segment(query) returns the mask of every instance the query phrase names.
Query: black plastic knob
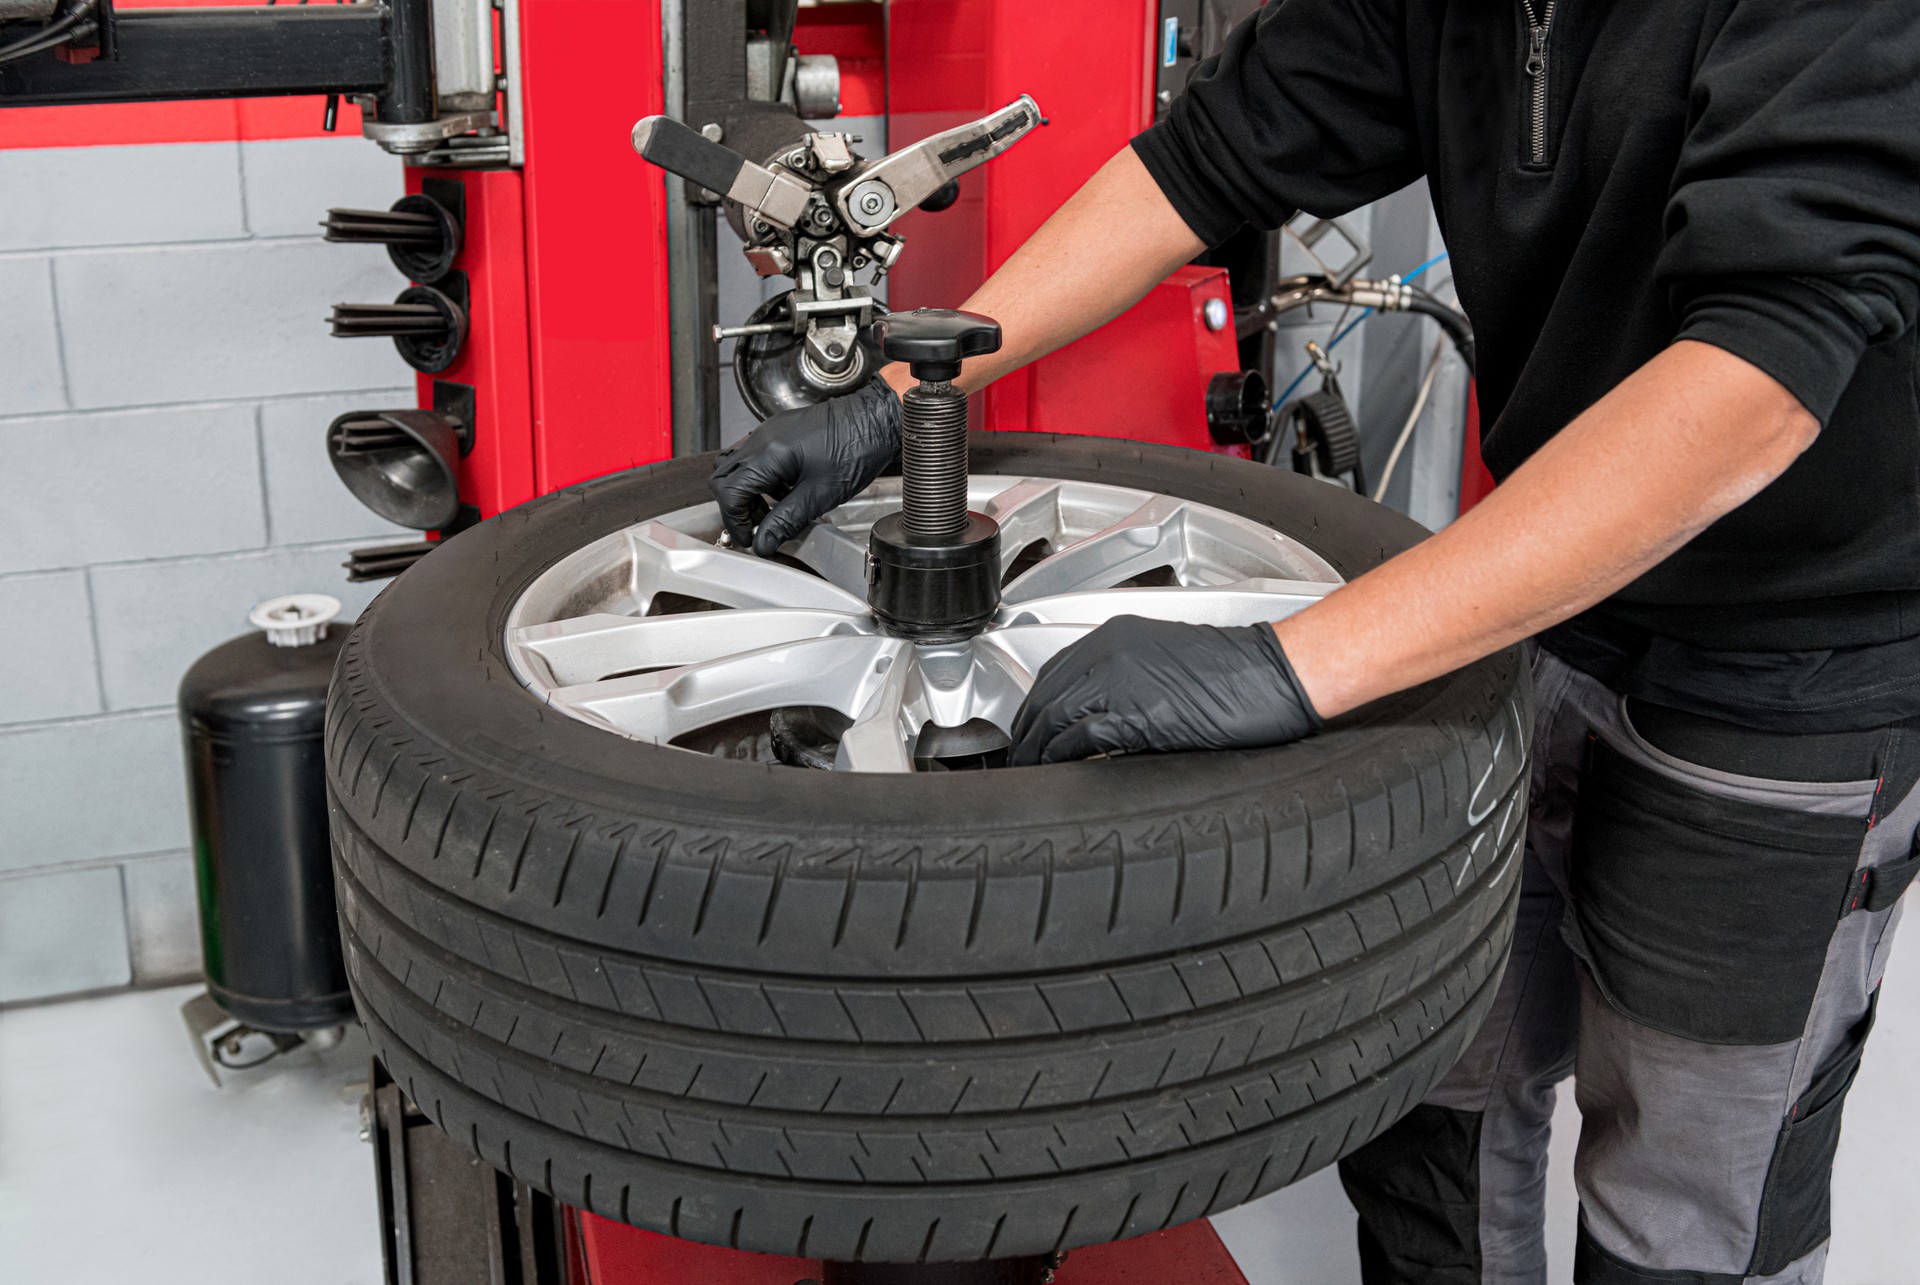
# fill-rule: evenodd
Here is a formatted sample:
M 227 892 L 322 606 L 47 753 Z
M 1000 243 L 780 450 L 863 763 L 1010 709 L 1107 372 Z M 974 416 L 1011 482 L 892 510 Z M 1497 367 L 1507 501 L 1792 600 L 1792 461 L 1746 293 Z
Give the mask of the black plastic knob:
M 955 310 L 921 308 L 908 312 L 890 313 L 873 324 L 873 335 L 887 359 L 907 362 L 915 379 L 932 382 L 949 381 L 958 376 L 963 358 L 995 352 L 1002 346 L 999 323 L 979 314 Z

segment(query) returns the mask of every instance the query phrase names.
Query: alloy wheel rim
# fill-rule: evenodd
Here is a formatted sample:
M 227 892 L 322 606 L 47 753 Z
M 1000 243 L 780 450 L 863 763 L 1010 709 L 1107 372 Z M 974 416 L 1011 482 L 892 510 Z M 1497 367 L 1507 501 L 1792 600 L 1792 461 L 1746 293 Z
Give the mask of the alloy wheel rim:
M 832 755 L 837 770 L 898 773 L 939 765 L 941 746 L 1003 743 L 1034 677 L 1049 659 L 1108 618 L 1128 614 L 1230 627 L 1283 619 L 1336 589 L 1344 580 L 1323 557 L 1298 540 L 1217 507 L 1132 488 L 1056 478 L 983 475 L 969 479 L 969 506 L 999 522 L 1002 534 L 1002 606 L 984 632 L 961 643 L 925 646 L 882 633 L 865 599 L 867 533 L 876 519 L 900 507 L 901 479 L 886 478 L 817 522 L 770 560 L 721 545 L 720 513 L 712 503 L 688 506 L 595 539 L 540 573 L 516 599 L 505 621 L 505 650 L 518 681 L 556 711 L 621 737 L 704 753 L 724 752 L 708 733 L 781 710 L 830 710 L 845 724 Z

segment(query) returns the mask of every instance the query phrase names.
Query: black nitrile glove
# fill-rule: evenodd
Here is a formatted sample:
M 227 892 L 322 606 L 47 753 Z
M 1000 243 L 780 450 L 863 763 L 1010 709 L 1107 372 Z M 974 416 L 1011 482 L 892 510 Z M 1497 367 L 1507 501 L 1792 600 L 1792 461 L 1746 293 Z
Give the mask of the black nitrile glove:
M 1294 741 L 1318 730 L 1323 723 L 1299 684 L 1272 628 L 1266 624 L 1225 628 L 1122 616 L 1109 620 L 1044 664 L 1013 725 L 1011 763 L 1016 766 L 1076 760 L 1099 754 L 1264 747 Z
M 719 506 L 727 532 L 736 546 L 769 557 L 816 519 L 864 490 L 900 453 L 900 398 L 878 375 L 856 391 L 817 404 L 777 413 L 719 456 L 708 485 Z M 777 500 L 769 513 L 763 495 Z

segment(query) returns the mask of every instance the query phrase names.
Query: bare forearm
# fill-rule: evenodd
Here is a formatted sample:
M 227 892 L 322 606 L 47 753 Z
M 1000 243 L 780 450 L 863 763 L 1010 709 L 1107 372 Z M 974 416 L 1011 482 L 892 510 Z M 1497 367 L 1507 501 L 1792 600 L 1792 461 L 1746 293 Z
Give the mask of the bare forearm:
M 1275 627 L 1297 674 L 1318 711 L 1326 717 L 1443 674 L 1568 618 L 1623 587 L 1774 479 L 1813 441 L 1818 424 L 1783 387 L 1755 367 L 1717 348 L 1685 340 L 1665 350 L 1557 435 L 1479 506 L 1440 533 Z
M 996 354 L 966 362 L 959 384 L 970 391 L 1101 326 L 1142 298 L 1153 285 L 1206 248 L 1174 210 L 1130 146 L 1111 159 L 990 277 L 962 306 L 996 319 L 1002 327 L 1002 347 Z M 903 367 L 893 366 L 885 374 L 898 390 L 912 381 Z

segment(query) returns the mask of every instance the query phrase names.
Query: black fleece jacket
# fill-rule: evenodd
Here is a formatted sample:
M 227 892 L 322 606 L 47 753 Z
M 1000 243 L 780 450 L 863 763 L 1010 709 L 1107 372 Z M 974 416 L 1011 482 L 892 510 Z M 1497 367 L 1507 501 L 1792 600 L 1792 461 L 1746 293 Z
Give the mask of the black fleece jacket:
M 1780 479 L 1608 601 L 1543 639 L 1549 647 L 1630 692 L 1757 726 L 1861 726 L 1920 714 L 1920 415 L 1915 319 L 1920 313 L 1920 4 L 1912 0 L 1276 0 L 1233 32 L 1221 56 L 1203 65 L 1165 120 L 1133 146 L 1195 234 L 1216 244 L 1247 223 L 1273 228 L 1297 210 L 1335 215 L 1428 177 L 1462 303 L 1477 330 L 1484 459 L 1503 478 L 1563 426 L 1675 339 L 1698 339 L 1738 355 L 1775 377 L 1823 423 L 1818 440 Z

